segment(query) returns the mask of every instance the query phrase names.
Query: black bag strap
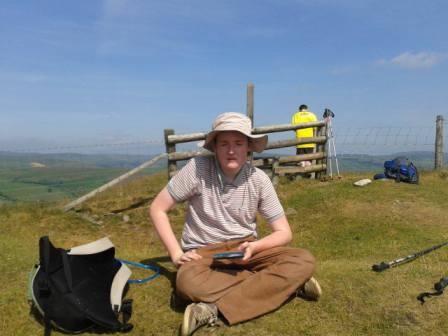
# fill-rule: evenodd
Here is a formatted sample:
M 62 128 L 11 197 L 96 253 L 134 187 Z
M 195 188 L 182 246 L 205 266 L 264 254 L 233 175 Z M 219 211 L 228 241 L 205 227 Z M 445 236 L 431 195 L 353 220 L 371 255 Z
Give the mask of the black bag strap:
M 421 304 L 425 304 L 425 299 L 434 296 L 439 296 L 439 295 L 443 294 L 444 290 L 448 285 L 448 277 L 444 277 L 439 280 L 439 282 L 435 283 L 434 286 L 435 291 L 433 292 L 425 292 L 418 295 L 417 298 L 421 303 Z
M 40 238 L 39 244 L 40 264 L 44 271 L 47 272 L 49 271 L 50 257 L 50 243 L 49 238 L 48 236 L 44 236 Z
M 51 334 L 52 328 L 50 320 L 47 316 L 44 316 L 44 336 L 50 336 Z
M 50 262 L 50 244 L 48 236 L 42 236 L 39 241 L 39 260 L 40 268 L 42 268 L 42 276 L 39 280 L 37 284 L 40 296 L 49 296 L 51 292 L 49 285 L 49 278 L 48 274 Z M 45 313 L 43 317 L 44 329 L 44 336 L 51 336 L 51 321 Z
M 133 329 L 133 325 L 129 323 L 128 322 L 131 317 L 132 313 L 132 299 L 127 299 L 122 301 L 120 312 L 118 309 L 120 308 L 116 304 L 113 308 L 114 313 L 120 325 L 117 331 L 125 333 L 130 331 Z M 123 321 L 120 321 L 120 314 L 121 316 L 121 320 Z
M 417 298 L 421 303 L 422 304 L 426 303 L 425 302 L 425 299 L 434 296 L 438 296 L 442 294 L 443 294 L 443 289 L 442 291 L 426 292 L 424 292 L 418 295 Z
M 50 244 L 48 236 L 42 236 L 39 241 L 39 254 L 40 266 L 43 271 L 43 277 L 38 281 L 39 295 L 48 296 L 50 293 L 50 288 L 48 283 L 49 279 L 48 272 L 50 268 Z
M 70 265 L 68 257 L 67 252 L 61 249 L 60 251 L 62 259 L 64 273 L 66 280 L 69 292 L 72 292 L 73 290 L 73 285 L 72 274 Z
M 132 299 L 127 299 L 122 302 L 121 309 L 122 320 L 121 325 L 120 332 L 128 332 L 132 330 L 133 329 L 133 325 L 129 323 L 128 322 L 131 317 L 132 313 Z

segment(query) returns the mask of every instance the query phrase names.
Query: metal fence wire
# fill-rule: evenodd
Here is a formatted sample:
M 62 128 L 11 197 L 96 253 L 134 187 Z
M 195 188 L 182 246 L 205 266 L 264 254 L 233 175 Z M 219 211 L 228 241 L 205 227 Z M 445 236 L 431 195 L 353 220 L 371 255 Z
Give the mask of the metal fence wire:
M 361 151 L 365 153 L 374 153 L 381 152 L 385 153 L 398 150 L 403 151 L 412 151 L 416 150 L 425 151 L 433 151 L 435 144 L 435 127 L 367 127 L 363 128 L 347 127 L 334 127 L 335 142 L 341 152 L 348 153 Z
M 165 143 L 161 135 L 161 139 L 147 139 L 139 141 L 129 142 L 101 143 L 65 146 L 50 146 L 38 148 L 0 148 L 0 204 L 19 201 L 32 202 L 68 200 L 68 202 L 82 196 L 120 176 L 134 169 L 155 156 L 165 152 Z M 351 154 L 377 155 L 401 152 L 424 151 L 434 156 L 436 127 L 432 126 L 412 127 L 348 127 L 334 123 L 332 128 L 334 140 L 338 155 Z M 165 159 L 159 162 L 153 167 L 145 168 L 132 178 L 148 176 L 156 172 L 166 171 L 167 164 Z M 122 192 L 131 195 L 133 191 L 125 186 L 132 181 L 120 181 Z M 197 149 L 197 144 L 179 144 L 179 150 Z M 275 141 L 280 135 L 289 139 L 294 137 L 294 132 L 287 132 L 283 135 L 277 134 L 271 138 Z M 284 155 L 292 155 L 294 148 L 288 148 Z M 446 134 L 443 134 L 443 144 L 447 141 Z M 448 122 L 444 121 L 443 125 L 445 129 Z

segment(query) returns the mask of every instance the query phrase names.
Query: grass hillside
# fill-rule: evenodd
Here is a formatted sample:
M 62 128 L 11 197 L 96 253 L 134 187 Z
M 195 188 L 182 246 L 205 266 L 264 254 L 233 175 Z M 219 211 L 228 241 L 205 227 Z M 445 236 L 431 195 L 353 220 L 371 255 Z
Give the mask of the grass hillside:
M 48 167 L 59 168 L 116 168 L 131 169 L 148 160 L 155 155 L 112 154 L 90 154 L 68 153 L 54 153 L 50 154 L 36 153 L 26 153 L 4 152 L 0 151 L 0 168 L 10 168 L 14 169 L 25 168 L 30 168 L 30 163 L 35 162 L 42 164 Z
M 398 258 L 448 240 L 447 228 L 448 208 L 448 172 L 422 172 L 420 186 L 390 181 L 376 181 L 365 187 L 355 187 L 352 182 L 365 177 L 365 173 L 346 175 L 342 179 L 325 182 L 311 180 L 281 181 L 277 189 L 294 233 L 293 246 L 308 248 L 318 258 L 317 276 L 325 293 L 319 302 L 308 302 L 296 297 L 275 312 L 249 322 L 230 327 L 201 328 L 195 335 L 416 335 L 446 335 L 448 331 L 448 293 L 430 299 L 422 306 L 415 298 L 422 291 L 429 291 L 442 276 L 448 276 L 448 247 L 442 248 L 412 262 L 380 273 L 370 271 L 373 264 Z M 64 204 L 6 204 L 0 207 L 0 254 L 2 258 L 0 280 L 3 285 L 0 298 L 0 329 L 2 335 L 43 335 L 43 327 L 30 312 L 27 300 L 28 273 L 38 258 L 38 238 L 47 234 L 56 246 L 67 248 L 108 236 L 115 244 L 119 258 L 160 265 L 162 275 L 148 284 L 132 284 L 126 298 L 134 299 L 134 311 L 131 321 L 135 325 L 131 335 L 176 335 L 183 316 L 182 307 L 170 306 L 170 298 L 176 270 L 169 261 L 146 215 L 146 205 L 166 182 L 165 173 L 139 178 L 99 195 L 77 209 L 102 225 L 95 225 L 72 212 L 64 214 L 59 208 Z M 171 217 L 176 233 L 180 235 L 185 207 L 181 205 L 171 211 Z M 260 236 L 269 231 L 264 222 L 260 221 Z M 133 276 L 138 277 L 145 275 L 136 269 Z
M 27 153 L 14 153 L 0 152 L 0 203 L 27 202 L 53 202 L 65 199 L 73 199 L 81 196 L 119 176 L 149 160 L 151 156 L 136 155 L 102 154 L 91 155 L 81 154 L 49 154 Z M 163 160 L 152 167 L 144 169 L 140 174 L 150 174 L 160 170 L 167 165 Z

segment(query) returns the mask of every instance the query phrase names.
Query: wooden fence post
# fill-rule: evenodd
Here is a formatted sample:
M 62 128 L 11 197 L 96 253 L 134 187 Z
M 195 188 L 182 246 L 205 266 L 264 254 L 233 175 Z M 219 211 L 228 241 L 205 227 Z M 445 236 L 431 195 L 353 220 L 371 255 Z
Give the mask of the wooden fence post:
M 250 118 L 252 125 L 253 128 L 254 126 L 254 121 L 253 123 L 254 113 L 254 84 L 252 83 L 248 83 L 247 86 L 247 98 L 246 113 L 249 118 Z
M 328 141 L 327 126 L 325 123 L 325 125 L 318 128 L 317 135 L 318 137 L 323 136 L 327 137 L 325 141 L 326 142 L 317 144 L 316 149 L 316 151 L 324 154 L 324 158 L 320 160 L 316 160 L 316 164 L 325 164 L 325 168 L 327 165 L 327 161 L 328 159 L 326 153 L 326 151 Z M 315 178 L 317 179 L 321 179 L 323 174 L 327 175 L 327 168 L 326 168 L 325 169 L 324 173 L 320 171 L 315 173 Z
M 443 168 L 444 163 L 443 152 L 443 127 L 444 119 L 442 115 L 438 115 L 436 121 L 436 128 L 435 149 L 435 164 L 434 166 L 435 170 L 439 170 Z
M 247 99 L 246 110 L 246 114 L 249 118 L 251 121 L 252 128 L 254 128 L 254 119 L 253 121 L 254 115 L 254 87 L 253 83 L 248 83 L 247 86 Z M 252 161 L 253 157 L 253 153 L 251 151 L 248 156 L 248 160 Z
M 271 180 L 274 186 L 278 186 L 277 185 L 279 181 L 279 177 L 277 173 L 276 172 L 276 168 L 279 167 L 279 159 L 278 157 L 274 157 L 273 160 L 272 167 Z
M 174 130 L 172 129 L 166 129 L 164 130 L 164 134 L 166 149 L 166 153 L 168 154 L 176 152 L 176 145 L 174 144 L 170 144 L 168 141 L 168 136 L 170 135 L 174 135 Z M 171 177 L 177 169 L 177 166 L 176 161 L 170 160 L 168 160 L 168 179 L 172 178 Z

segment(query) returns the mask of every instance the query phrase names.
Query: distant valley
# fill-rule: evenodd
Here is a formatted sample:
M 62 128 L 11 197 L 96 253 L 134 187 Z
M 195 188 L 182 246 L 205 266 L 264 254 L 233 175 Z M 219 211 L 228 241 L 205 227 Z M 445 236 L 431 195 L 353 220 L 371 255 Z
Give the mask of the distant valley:
M 151 159 L 152 156 L 115 154 L 98 154 L 94 155 L 66 153 L 60 154 L 20 153 L 0 152 L 0 203 L 7 202 L 26 201 L 30 202 L 39 201 L 59 201 L 64 198 L 68 200 L 78 197 L 100 186 Z M 412 160 L 420 170 L 431 170 L 434 166 L 434 152 L 407 152 L 388 155 L 380 155 L 346 154 L 337 156 L 340 172 L 364 172 L 377 173 L 383 171 L 383 164 L 385 160 L 390 160 L 397 156 L 405 156 Z M 166 160 L 161 160 L 155 165 L 144 170 L 139 174 L 149 174 L 166 169 Z M 334 158 L 332 164 L 333 172 L 337 171 Z M 276 155 L 272 153 L 268 155 Z

